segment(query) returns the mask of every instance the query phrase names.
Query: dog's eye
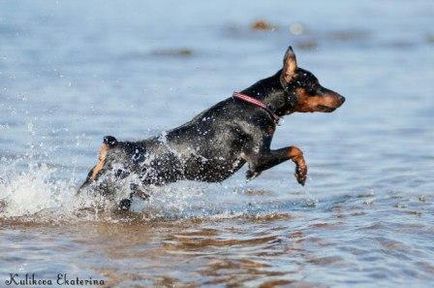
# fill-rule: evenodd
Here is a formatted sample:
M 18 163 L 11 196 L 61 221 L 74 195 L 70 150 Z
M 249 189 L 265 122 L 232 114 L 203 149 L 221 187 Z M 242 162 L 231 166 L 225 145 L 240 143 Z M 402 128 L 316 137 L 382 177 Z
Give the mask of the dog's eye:
M 318 81 L 311 81 L 306 87 L 306 92 L 311 96 L 313 96 L 317 94 L 317 91 L 319 87 L 319 85 Z
M 307 92 L 310 96 L 314 96 L 316 93 L 316 88 L 315 90 L 314 86 L 308 86 L 306 90 Z

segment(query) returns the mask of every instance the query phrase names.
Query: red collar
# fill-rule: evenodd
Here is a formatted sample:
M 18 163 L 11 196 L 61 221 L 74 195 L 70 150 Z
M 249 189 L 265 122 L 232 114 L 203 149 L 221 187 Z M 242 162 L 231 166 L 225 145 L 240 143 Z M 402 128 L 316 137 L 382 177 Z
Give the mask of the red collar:
M 280 117 L 275 114 L 266 104 L 259 100 L 249 96 L 235 91 L 233 94 L 233 97 L 237 99 L 239 99 L 254 105 L 263 109 L 268 113 L 276 124 L 278 124 Z

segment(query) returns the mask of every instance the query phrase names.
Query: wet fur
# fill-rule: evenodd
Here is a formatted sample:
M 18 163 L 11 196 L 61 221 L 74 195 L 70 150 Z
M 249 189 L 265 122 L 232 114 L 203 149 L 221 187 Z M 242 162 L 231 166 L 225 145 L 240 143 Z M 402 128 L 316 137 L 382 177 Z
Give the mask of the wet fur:
M 230 96 L 201 113 L 185 124 L 159 136 L 140 141 L 119 141 L 111 136 L 105 137 L 100 152 L 98 163 L 89 173 L 80 190 L 93 184 L 95 189 L 104 190 L 109 186 L 108 182 L 114 182 L 127 178 L 130 174 L 138 175 L 140 183 L 132 185 L 132 194 L 147 195 L 143 191 L 150 185 L 162 185 L 180 180 L 190 180 L 210 182 L 224 181 L 248 162 L 249 168 L 246 175 L 248 179 L 258 176 L 261 172 L 287 160 L 292 160 L 296 166 L 295 177 L 302 186 L 306 182 L 307 167 L 301 150 L 293 145 L 275 150 L 269 149 L 277 125 L 265 110 Z M 276 114 L 281 117 L 296 112 L 332 112 L 346 100 L 337 93 L 321 86 L 315 76 L 308 71 L 297 67 L 295 55 L 290 46 L 285 54 L 282 69 L 272 76 L 257 82 L 240 92 L 263 101 Z M 129 200 L 122 200 L 121 208 L 129 209 Z M 103 175 L 111 175 L 106 180 Z

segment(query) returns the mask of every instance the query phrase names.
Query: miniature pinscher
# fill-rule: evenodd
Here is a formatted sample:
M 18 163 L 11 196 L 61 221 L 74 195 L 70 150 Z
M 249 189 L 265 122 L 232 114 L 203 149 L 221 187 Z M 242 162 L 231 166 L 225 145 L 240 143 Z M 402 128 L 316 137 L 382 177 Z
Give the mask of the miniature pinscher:
M 246 163 L 248 164 L 247 179 L 251 179 L 257 176 L 263 171 L 288 160 L 295 162 L 295 177 L 301 185 L 305 184 L 307 173 L 307 166 L 301 150 L 293 145 L 274 150 L 270 149 L 271 142 L 280 117 L 296 112 L 332 112 L 344 103 L 345 98 L 339 94 L 320 85 L 318 79 L 310 72 L 298 67 L 294 50 L 290 46 L 284 55 L 282 68 L 274 75 L 264 79 L 220 102 L 196 116 L 190 121 L 159 136 L 135 142 L 119 141 L 111 136 L 106 136 L 100 149 L 98 163 L 90 171 L 79 191 L 87 187 L 107 195 L 113 192 L 114 184 L 125 179 L 135 179 L 130 184 L 130 199 L 123 199 L 120 203 L 120 209 L 129 210 L 132 195 L 147 199 L 146 187 L 153 185 L 159 186 L 180 180 L 190 180 L 210 182 L 219 182 L 225 180 L 237 171 Z

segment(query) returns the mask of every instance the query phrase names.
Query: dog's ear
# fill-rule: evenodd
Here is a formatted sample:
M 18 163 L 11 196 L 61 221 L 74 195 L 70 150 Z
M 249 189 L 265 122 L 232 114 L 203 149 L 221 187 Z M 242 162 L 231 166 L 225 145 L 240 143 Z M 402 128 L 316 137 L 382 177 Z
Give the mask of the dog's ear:
M 282 72 L 280 78 L 282 85 L 285 86 L 289 83 L 296 73 L 297 65 L 295 53 L 293 51 L 291 46 L 289 46 L 284 56 L 283 63 L 283 67 Z

